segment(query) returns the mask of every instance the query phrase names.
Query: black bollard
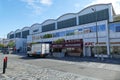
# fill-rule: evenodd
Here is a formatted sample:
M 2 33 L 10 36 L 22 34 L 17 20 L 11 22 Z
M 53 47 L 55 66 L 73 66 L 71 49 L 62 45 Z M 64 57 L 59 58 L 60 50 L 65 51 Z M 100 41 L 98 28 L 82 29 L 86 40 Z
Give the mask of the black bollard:
M 6 59 L 4 57 L 3 64 L 3 74 L 5 74 L 6 68 Z

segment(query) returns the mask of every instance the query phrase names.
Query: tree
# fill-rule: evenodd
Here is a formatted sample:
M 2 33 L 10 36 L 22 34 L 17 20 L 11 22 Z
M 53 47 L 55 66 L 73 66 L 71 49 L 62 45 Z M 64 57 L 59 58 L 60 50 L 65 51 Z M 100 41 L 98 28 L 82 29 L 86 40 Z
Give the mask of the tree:
M 4 46 L 4 44 L 0 44 L 0 48 L 3 48 Z
M 8 43 L 8 47 L 13 48 L 15 46 L 15 42 L 12 41 Z
M 58 44 L 64 42 L 66 40 L 63 38 L 59 39 L 58 39 L 55 41 L 53 42 Z
M 52 34 L 46 34 L 42 37 L 45 38 L 52 38 Z

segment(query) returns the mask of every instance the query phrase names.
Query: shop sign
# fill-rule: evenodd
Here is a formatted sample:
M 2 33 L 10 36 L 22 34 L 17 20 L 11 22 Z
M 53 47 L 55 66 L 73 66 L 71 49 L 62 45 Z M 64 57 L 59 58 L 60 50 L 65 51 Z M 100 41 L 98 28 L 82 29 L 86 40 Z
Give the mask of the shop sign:
M 87 42 L 86 41 L 85 46 L 93 46 L 94 44 L 94 42 Z
M 65 44 L 65 47 L 81 47 L 81 44 Z
M 64 46 L 61 44 L 53 44 L 52 47 L 55 48 L 62 48 Z

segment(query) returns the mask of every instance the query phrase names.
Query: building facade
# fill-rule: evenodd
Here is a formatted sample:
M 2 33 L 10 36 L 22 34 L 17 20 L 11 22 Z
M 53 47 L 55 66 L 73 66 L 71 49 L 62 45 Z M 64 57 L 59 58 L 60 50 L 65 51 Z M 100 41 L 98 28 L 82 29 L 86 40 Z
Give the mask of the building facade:
M 120 54 L 120 42 L 119 31 L 120 25 L 119 27 L 119 22 L 114 22 L 114 16 L 116 16 L 116 15 L 112 6 L 112 4 L 96 4 L 98 5 L 94 5 L 87 7 L 79 12 L 77 13 L 71 13 L 65 14 L 56 19 L 49 19 L 40 24 L 37 23 L 32 25 L 31 27 L 24 28 L 21 30 L 17 30 L 8 34 L 8 38 L 26 38 L 28 44 L 34 42 L 50 42 L 52 51 L 66 52 L 68 54 L 66 55 L 75 56 L 89 56 L 87 57 L 94 56 L 100 56 L 104 55 L 104 57 L 107 57 L 114 53 L 118 54 Z M 63 42 L 61 43 L 53 43 L 58 40 L 63 38 Z M 117 53 L 116 52 L 116 50 L 113 50 L 117 47 L 118 48 Z M 114 36 L 117 35 L 119 36 Z

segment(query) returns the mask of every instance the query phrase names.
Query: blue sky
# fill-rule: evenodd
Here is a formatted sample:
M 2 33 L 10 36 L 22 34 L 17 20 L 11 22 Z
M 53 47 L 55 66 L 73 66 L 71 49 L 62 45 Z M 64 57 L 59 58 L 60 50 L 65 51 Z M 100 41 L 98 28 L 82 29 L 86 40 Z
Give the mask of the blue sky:
M 7 36 L 7 33 L 11 32 L 9 31 L 14 31 L 18 29 L 21 29 L 26 26 L 30 27 L 32 24 L 37 23 L 41 23 L 48 19 L 55 19 L 64 14 L 69 13 L 76 13 L 83 9 L 87 6 L 89 6 L 93 4 L 101 3 L 105 2 L 103 3 L 113 3 L 113 5 L 116 9 L 116 12 L 119 13 L 120 7 L 120 0 L 0 0 L 0 38 L 3 38 Z

